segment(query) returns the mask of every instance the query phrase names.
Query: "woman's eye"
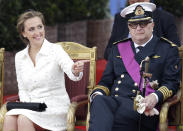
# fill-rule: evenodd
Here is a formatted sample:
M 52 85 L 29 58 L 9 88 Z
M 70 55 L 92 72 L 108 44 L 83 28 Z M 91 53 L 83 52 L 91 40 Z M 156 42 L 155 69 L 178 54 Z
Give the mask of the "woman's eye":
M 39 24 L 38 29 L 42 29 L 42 25 L 40 25 Z
M 33 31 L 34 29 L 35 28 L 30 28 L 29 31 Z

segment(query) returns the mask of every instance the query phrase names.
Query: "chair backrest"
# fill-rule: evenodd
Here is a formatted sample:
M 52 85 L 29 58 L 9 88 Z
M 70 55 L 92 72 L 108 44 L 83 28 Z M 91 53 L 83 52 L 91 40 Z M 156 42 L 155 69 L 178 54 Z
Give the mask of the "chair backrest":
M 75 96 L 84 95 L 89 95 L 96 84 L 96 52 L 97 48 L 96 47 L 90 48 L 85 46 L 78 43 L 72 42 L 58 42 L 57 44 L 61 45 L 71 58 L 72 59 L 75 61 L 80 60 L 90 60 L 90 62 L 84 64 L 83 78 L 79 81 L 75 82 L 71 80 L 65 75 L 65 80 L 66 88 L 72 103 L 72 99 L 74 102 Z M 76 119 L 79 120 L 84 120 L 86 119 L 87 109 L 86 111 L 87 106 L 86 106 L 78 109 L 76 113 Z
M 183 44 L 180 48 L 179 46 L 179 52 L 181 68 L 181 77 L 180 88 L 177 94 L 178 95 L 176 95 L 172 98 L 166 102 L 165 103 L 163 106 L 163 107 L 167 107 L 162 110 L 162 116 L 160 112 L 160 114 L 162 118 L 160 121 L 160 124 L 162 120 L 162 122 L 166 122 L 167 121 L 166 118 L 167 118 L 166 115 L 166 111 L 170 106 L 170 109 L 168 111 L 168 125 L 171 126 L 176 126 L 177 130 L 180 128 L 182 128 L 183 130 Z M 161 124 L 162 130 L 160 127 L 160 131 L 166 131 L 167 129 L 167 125 L 165 125 Z
M 179 115 L 180 119 L 180 123 L 183 127 L 183 44 L 180 48 L 179 46 L 179 51 L 181 66 L 181 82 L 180 86 L 181 92 L 180 105 L 181 108 L 180 113 L 180 117 Z
M 4 55 L 5 49 L 4 48 L 0 48 L 0 108 L 2 106 L 3 102 L 3 96 L 4 82 Z
M 88 67 L 89 71 L 88 73 L 89 77 L 88 81 L 87 86 L 88 91 L 87 94 L 91 92 L 96 83 L 96 47 L 90 48 L 85 46 L 78 43 L 72 42 L 58 42 L 57 44 L 61 45 L 71 58 L 72 59 L 75 61 L 80 60 L 90 60 L 89 64 L 88 62 L 89 69 Z M 67 93 L 70 93 L 69 88 L 68 90 L 69 92 Z M 79 81 L 82 82 L 82 81 L 83 80 Z M 87 68 L 87 63 L 86 66 Z M 74 83 L 76 83 L 75 81 Z M 68 84 L 67 82 L 66 84 Z M 68 88 L 67 86 L 66 88 Z
M 179 48 L 180 63 L 181 65 L 181 78 L 180 89 L 180 93 L 181 95 L 177 97 L 180 97 L 180 101 L 175 105 L 170 107 L 169 116 L 169 125 L 174 125 L 176 126 L 181 124 L 182 126 L 183 124 L 183 86 L 182 88 L 183 84 L 183 45 L 180 47 Z
M 181 125 L 183 129 L 183 45 L 180 47 L 179 48 L 180 63 L 181 65 L 181 78 L 180 89 L 180 93 L 181 95 L 177 97 L 180 97 L 180 101 L 175 105 L 170 107 L 169 116 L 169 125 L 173 125 L 177 126 L 178 129 L 180 125 Z M 173 118 L 171 117 L 172 115 L 173 117 Z

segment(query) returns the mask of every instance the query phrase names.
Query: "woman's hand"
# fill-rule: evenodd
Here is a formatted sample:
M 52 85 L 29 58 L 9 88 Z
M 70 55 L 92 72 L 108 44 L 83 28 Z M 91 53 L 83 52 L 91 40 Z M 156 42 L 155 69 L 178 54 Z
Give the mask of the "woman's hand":
M 72 67 L 72 71 L 75 76 L 79 76 L 80 72 L 83 72 L 84 67 L 84 63 L 89 62 L 89 60 L 82 60 L 75 62 Z

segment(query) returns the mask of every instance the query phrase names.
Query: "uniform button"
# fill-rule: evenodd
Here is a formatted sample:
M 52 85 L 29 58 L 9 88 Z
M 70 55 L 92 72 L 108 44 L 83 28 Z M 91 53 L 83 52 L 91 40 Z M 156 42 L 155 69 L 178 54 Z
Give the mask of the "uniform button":
M 136 87 L 139 85 L 135 82 L 134 85 Z
M 118 95 L 115 95 L 115 97 L 118 97 Z
M 116 89 L 115 87 L 115 91 L 118 91 L 119 90 L 118 86 Z
M 133 93 L 136 93 L 136 90 L 132 90 Z
M 130 98 L 135 99 L 135 97 L 132 97 Z
M 119 79 L 118 84 L 121 84 L 121 81 Z
M 121 74 L 121 78 L 124 78 L 124 74 Z

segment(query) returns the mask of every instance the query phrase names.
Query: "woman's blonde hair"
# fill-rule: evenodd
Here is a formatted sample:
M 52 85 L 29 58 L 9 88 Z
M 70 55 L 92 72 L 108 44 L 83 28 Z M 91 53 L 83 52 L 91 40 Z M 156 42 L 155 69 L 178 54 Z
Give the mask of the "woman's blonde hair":
M 26 20 L 34 17 L 39 17 L 41 20 L 44 26 L 45 24 L 45 22 L 43 14 L 41 12 L 32 10 L 28 10 L 30 11 L 27 11 L 21 14 L 18 19 L 17 22 L 17 28 L 19 35 L 21 39 L 25 44 L 29 44 L 29 40 L 22 35 L 22 32 L 24 32 L 24 24 Z

